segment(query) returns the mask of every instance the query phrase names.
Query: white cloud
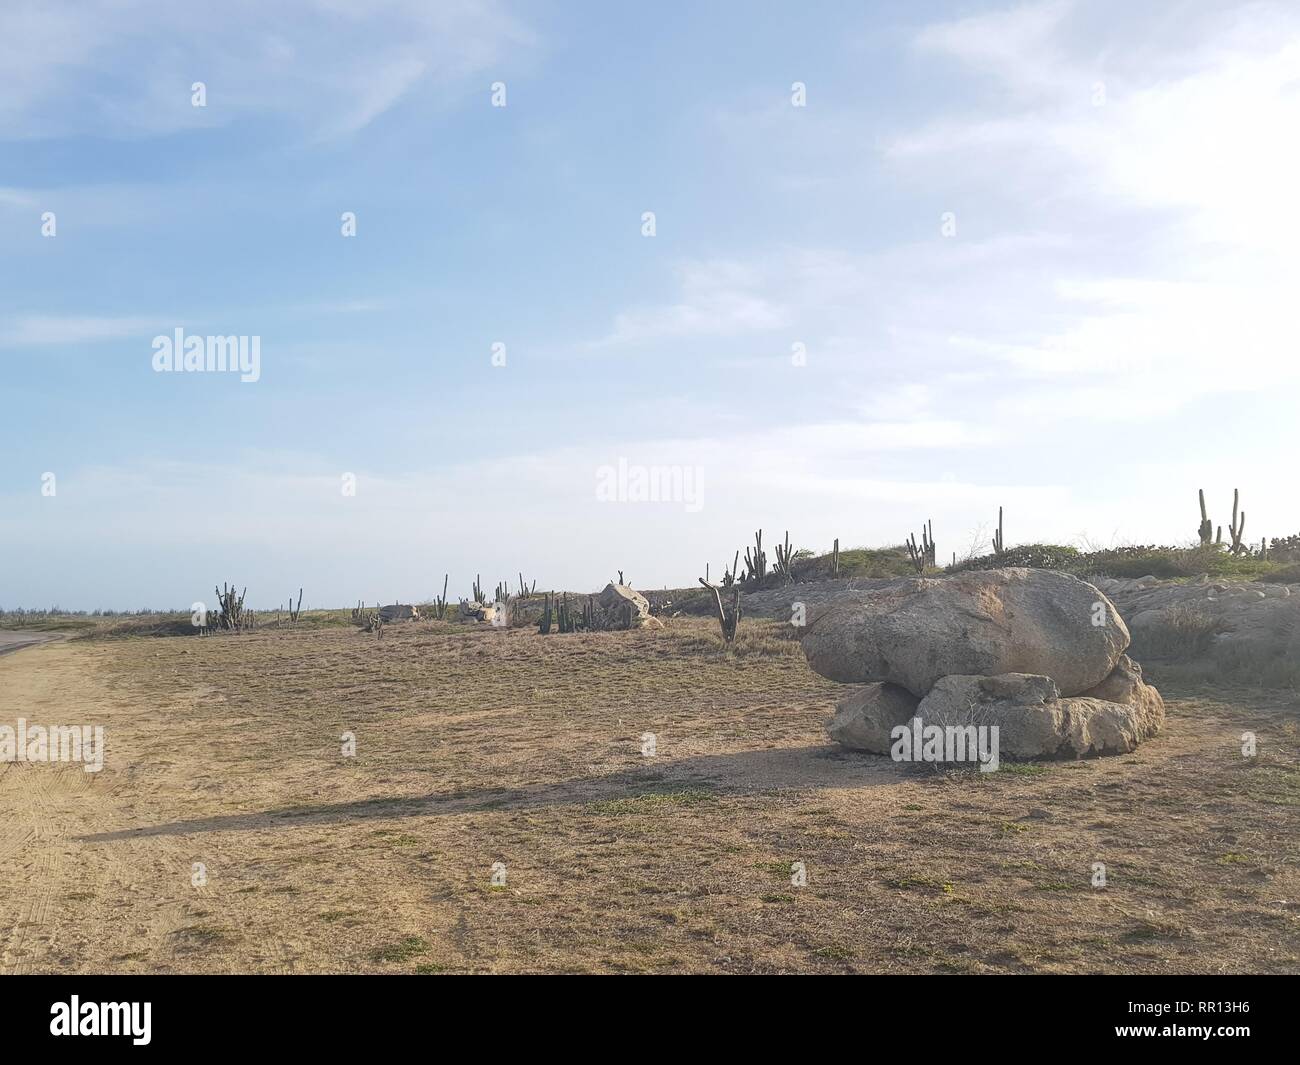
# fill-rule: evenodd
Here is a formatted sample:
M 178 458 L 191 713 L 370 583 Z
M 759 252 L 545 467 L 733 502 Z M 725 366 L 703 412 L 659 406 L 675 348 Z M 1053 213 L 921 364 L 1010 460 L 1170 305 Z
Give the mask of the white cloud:
M 1074 8 L 1070 0 L 1051 0 L 1045 3 L 1031 4 L 970 16 L 954 21 L 930 25 L 917 34 L 917 47 L 950 56 L 979 69 L 996 72 L 1007 85 L 1019 91 L 1034 93 L 1059 89 L 1062 83 L 1062 53 L 1059 38 L 1062 23 Z
M 1052 228 L 1076 248 L 1073 255 L 1039 257 L 1032 301 L 1005 276 L 1003 300 L 1018 300 L 1019 314 L 952 333 L 952 345 L 1003 361 L 1011 373 L 1110 379 L 1110 388 L 1154 389 L 1164 410 L 1208 392 L 1263 390 L 1300 375 L 1299 335 L 1291 305 L 1300 277 L 1294 250 L 1300 240 L 1300 216 L 1286 207 L 1300 180 L 1300 147 L 1288 132 L 1300 125 L 1300 16 L 1274 5 L 1248 5 L 1183 22 L 1176 39 L 1144 38 L 1131 27 L 1112 27 L 1103 47 L 1075 40 L 1071 4 L 1054 2 L 939 24 L 921 32 L 916 42 L 925 54 L 957 59 L 1009 94 L 974 107 L 963 121 L 947 117 L 891 142 L 885 156 L 902 172 L 938 171 L 964 174 L 964 195 L 1014 186 L 1033 225 Z M 1131 254 L 1121 274 L 1102 240 L 1114 240 Z M 1092 85 L 1105 86 L 1104 104 L 1093 106 Z M 1013 264 L 992 262 L 990 281 Z
M 789 312 L 772 294 L 759 291 L 767 287 L 768 279 L 758 267 L 731 260 L 686 262 L 676 269 L 681 292 L 680 300 L 671 304 L 630 309 L 616 315 L 612 331 L 595 346 L 630 345 L 659 340 L 692 337 L 722 337 L 777 329 L 789 323 Z

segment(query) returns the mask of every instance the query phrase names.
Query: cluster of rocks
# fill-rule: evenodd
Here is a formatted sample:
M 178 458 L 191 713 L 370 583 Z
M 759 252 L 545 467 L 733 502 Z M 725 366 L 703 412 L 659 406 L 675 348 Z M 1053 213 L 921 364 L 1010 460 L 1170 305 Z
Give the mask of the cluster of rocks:
M 461 600 L 458 609 L 459 618 L 464 621 L 484 623 L 493 623 L 496 617 L 497 611 L 496 604 L 481 603 L 476 601 Z
M 890 580 L 874 588 L 847 591 L 811 609 L 802 643 L 811 669 L 833 680 L 861 686 L 842 699 L 828 731 L 845 747 L 889 754 L 893 730 L 917 717 L 927 726 L 999 726 L 1001 754 L 1016 758 L 1071 758 L 1128 752 L 1162 728 L 1165 710 L 1159 692 L 1143 681 L 1140 667 L 1125 654 L 1131 636 L 1115 605 L 1093 584 L 1053 571 L 1012 568 L 937 577 Z

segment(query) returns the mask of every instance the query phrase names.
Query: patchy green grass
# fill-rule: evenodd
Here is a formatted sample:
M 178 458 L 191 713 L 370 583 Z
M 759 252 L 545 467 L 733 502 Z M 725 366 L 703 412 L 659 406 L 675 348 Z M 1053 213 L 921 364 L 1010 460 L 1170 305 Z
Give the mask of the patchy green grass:
M 624 798 L 597 801 L 587 804 L 586 809 L 595 814 L 603 816 L 623 816 L 641 814 L 653 814 L 659 811 L 679 807 L 689 807 L 716 801 L 717 796 L 714 792 L 702 789 L 680 789 L 682 790 L 648 792 Z
M 401 940 L 378 948 L 371 953 L 372 960 L 379 962 L 400 962 L 427 953 L 430 949 L 429 945 L 423 938 L 416 936 L 408 936 Z

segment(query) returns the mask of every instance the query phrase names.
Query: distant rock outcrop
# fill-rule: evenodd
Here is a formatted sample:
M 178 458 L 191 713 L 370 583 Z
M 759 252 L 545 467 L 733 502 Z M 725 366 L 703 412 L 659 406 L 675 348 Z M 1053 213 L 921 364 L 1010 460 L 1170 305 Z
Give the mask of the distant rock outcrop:
M 1210 674 L 1251 683 L 1287 687 L 1300 682 L 1300 587 L 1277 583 L 1220 580 L 1202 576 L 1186 582 L 1160 580 L 1152 576 L 1138 579 L 1095 578 L 1096 585 L 1114 601 L 1128 621 L 1135 651 L 1145 659 L 1188 663 Z
M 604 627 L 610 629 L 626 629 L 637 628 L 652 622 L 658 625 L 657 620 L 652 618 L 648 602 L 645 597 L 631 587 L 610 582 L 602 591 L 596 602 L 603 615 Z
M 496 606 L 492 604 L 486 604 L 473 601 L 461 600 L 459 607 L 459 615 L 462 621 L 468 621 L 492 623 L 496 616 Z

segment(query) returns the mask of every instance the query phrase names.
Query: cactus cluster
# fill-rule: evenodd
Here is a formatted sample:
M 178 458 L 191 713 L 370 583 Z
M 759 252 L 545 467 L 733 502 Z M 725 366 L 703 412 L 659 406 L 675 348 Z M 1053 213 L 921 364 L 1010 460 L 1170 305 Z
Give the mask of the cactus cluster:
M 788 529 L 785 533 L 784 544 L 778 544 L 775 549 L 776 556 L 775 573 L 786 583 L 794 583 L 793 561 L 794 551 L 790 544 Z
M 244 600 L 246 593 L 246 586 L 243 592 L 237 595 L 233 584 L 228 586 L 223 582 L 222 589 L 218 590 L 214 584 L 214 592 L 217 597 L 219 610 L 214 627 L 230 631 L 242 631 L 252 619 L 244 611 Z
M 561 633 L 571 633 L 588 626 L 591 609 L 590 600 L 584 609 L 580 620 L 569 607 L 567 593 L 558 597 L 554 591 L 544 594 L 544 605 L 543 612 L 538 624 L 539 634 L 548 635 L 554 629 Z
M 933 537 L 933 527 L 931 519 L 923 527 L 921 544 L 918 546 L 914 532 L 909 538 L 907 545 L 910 560 L 917 573 L 922 575 L 927 567 L 931 568 L 935 566 L 936 549 Z
M 1231 540 L 1229 549 L 1232 554 L 1238 555 L 1249 550 L 1244 541 L 1245 514 L 1243 509 L 1239 511 L 1239 490 L 1234 489 L 1234 497 L 1232 517 L 1229 531 Z M 1201 517 L 1198 533 L 1200 543 L 1204 546 L 1223 546 L 1222 526 L 1215 528 L 1208 517 L 1203 488 L 1198 493 Z

